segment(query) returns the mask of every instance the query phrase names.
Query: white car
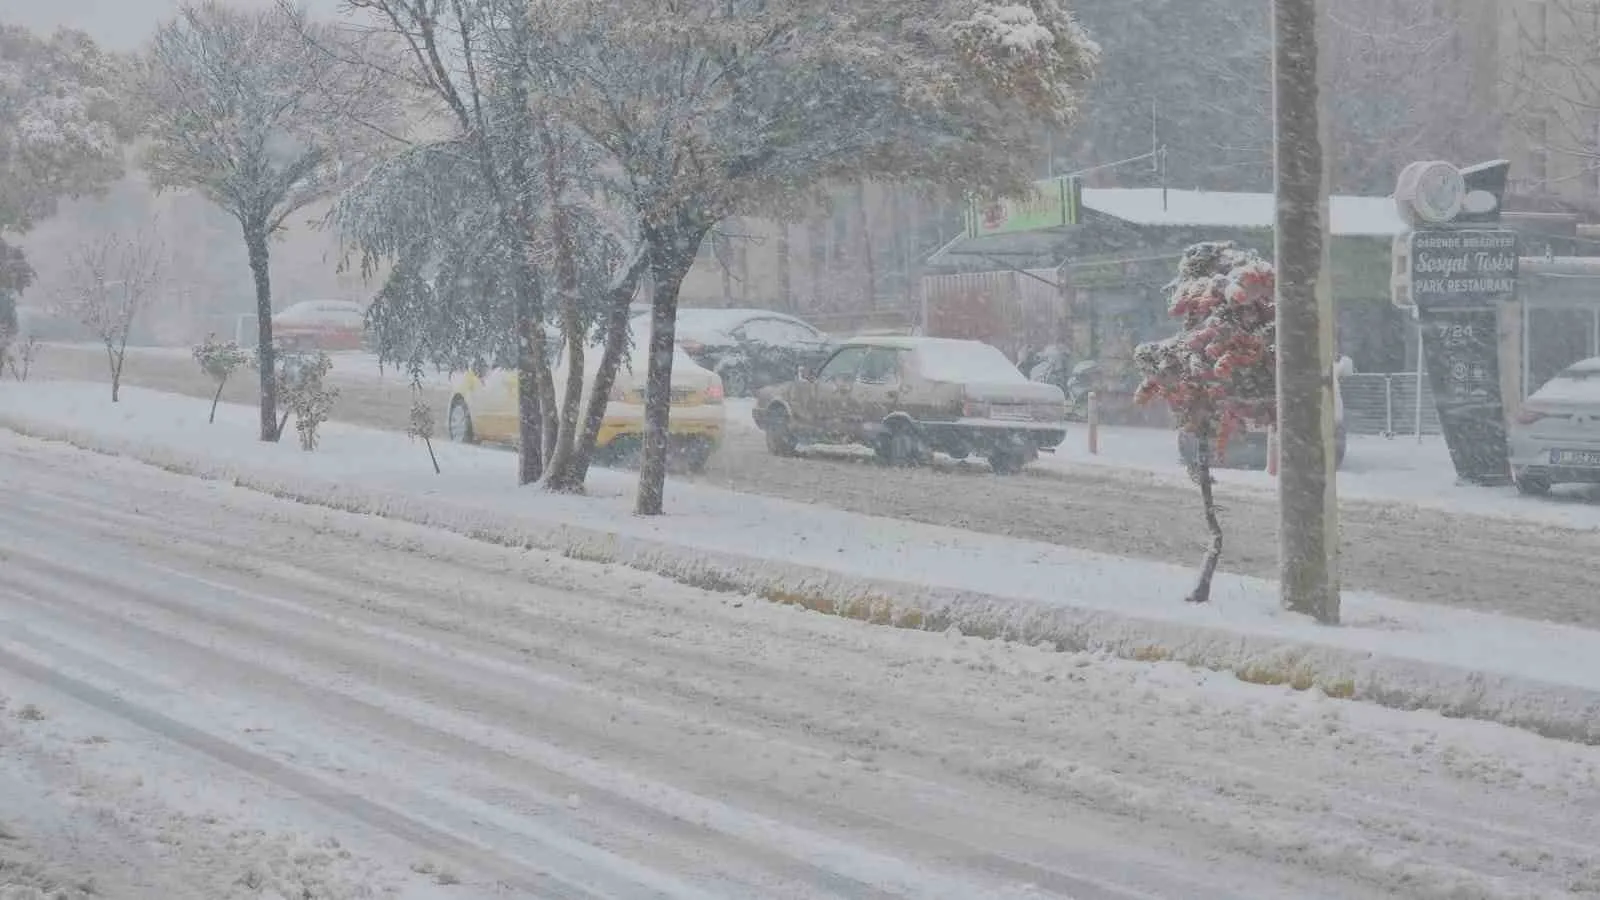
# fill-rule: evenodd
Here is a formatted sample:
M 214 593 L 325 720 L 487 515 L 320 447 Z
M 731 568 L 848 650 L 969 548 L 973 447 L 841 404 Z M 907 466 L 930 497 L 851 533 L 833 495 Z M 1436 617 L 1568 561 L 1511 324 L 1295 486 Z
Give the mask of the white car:
M 722 380 L 678 349 L 673 363 L 669 441 L 673 452 L 682 456 L 691 471 L 701 471 L 721 442 L 725 421 Z M 515 369 L 494 368 L 482 375 L 469 371 L 454 381 L 446 426 L 451 440 L 466 443 L 488 442 L 516 446 L 519 437 L 518 418 L 519 378 Z M 648 332 L 632 334 L 632 356 L 619 367 L 597 441 L 596 461 L 613 464 L 640 448 L 644 432 L 644 410 Z M 585 352 L 585 404 L 598 372 L 604 345 L 595 343 Z M 558 343 L 552 358 L 552 376 L 558 399 L 563 396 L 568 379 L 563 350 Z
M 1527 398 L 1509 430 L 1508 440 L 1514 480 L 1522 494 L 1546 494 L 1555 483 L 1600 483 L 1600 357 L 1584 360 L 1569 366 Z

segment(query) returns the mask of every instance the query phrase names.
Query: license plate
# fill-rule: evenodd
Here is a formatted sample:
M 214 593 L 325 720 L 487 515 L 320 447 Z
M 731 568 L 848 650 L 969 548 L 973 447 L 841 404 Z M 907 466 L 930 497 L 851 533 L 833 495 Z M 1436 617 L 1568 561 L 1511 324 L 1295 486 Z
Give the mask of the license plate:
M 1551 460 L 1553 465 L 1562 465 L 1592 467 L 1600 467 L 1600 451 L 1586 450 L 1557 450 L 1551 452 Z
M 1027 409 L 1018 409 L 996 408 L 991 411 L 991 417 L 998 420 L 1015 421 L 1021 421 L 1032 419 L 1031 410 Z

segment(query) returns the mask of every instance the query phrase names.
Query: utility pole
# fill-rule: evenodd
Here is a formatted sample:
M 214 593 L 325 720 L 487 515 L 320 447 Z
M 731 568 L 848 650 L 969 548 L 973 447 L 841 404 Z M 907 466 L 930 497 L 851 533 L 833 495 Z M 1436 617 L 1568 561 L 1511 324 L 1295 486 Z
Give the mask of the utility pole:
M 1280 440 L 1280 585 L 1282 606 L 1331 625 L 1339 621 L 1338 547 L 1333 400 L 1333 306 L 1330 279 L 1329 176 L 1327 112 L 1319 69 L 1320 44 L 1317 0 L 1273 0 L 1277 304 L 1277 394 Z

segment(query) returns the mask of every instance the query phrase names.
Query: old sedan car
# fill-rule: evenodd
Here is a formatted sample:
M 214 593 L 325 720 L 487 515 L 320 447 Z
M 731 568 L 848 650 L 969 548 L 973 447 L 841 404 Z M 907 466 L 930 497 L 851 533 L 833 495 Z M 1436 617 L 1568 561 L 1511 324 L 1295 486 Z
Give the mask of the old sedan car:
M 274 314 L 272 320 L 274 338 L 278 345 L 287 349 L 305 350 L 346 351 L 362 349 L 366 330 L 366 310 L 361 304 L 349 301 L 321 300 L 296 303 Z
M 1520 491 L 1526 494 L 1546 494 L 1554 484 L 1569 483 L 1589 484 L 1600 483 L 1600 357 L 1584 360 L 1569 366 L 1527 398 L 1511 426 L 1508 437 L 1513 478 Z
M 723 384 L 718 376 L 696 364 L 680 351 L 674 355 L 669 426 L 669 450 L 693 472 L 702 470 L 720 444 L 724 425 Z M 492 368 L 483 373 L 468 372 L 455 382 L 446 425 L 451 440 L 467 443 L 486 442 L 516 446 L 519 437 L 518 420 L 519 377 L 516 369 Z M 639 452 L 644 432 L 645 361 L 642 349 L 618 369 L 598 438 L 594 459 L 603 464 L 616 464 Z M 559 341 L 552 341 L 552 375 L 558 397 L 563 393 L 568 378 Z M 587 395 L 597 374 L 603 346 L 597 343 L 585 355 L 585 387 Z M 648 347 L 648 331 L 631 335 L 634 348 Z
M 976 341 L 884 336 L 855 338 L 842 344 L 812 376 L 760 392 L 753 414 L 773 454 L 791 455 L 800 443 L 862 444 L 873 449 L 881 462 L 893 465 L 917 465 L 937 451 L 960 460 L 970 455 L 983 456 L 998 475 L 1018 472 L 1042 450 L 1053 450 L 1065 437 L 1065 398 L 1058 386 L 1028 381 L 998 349 Z
M 793 380 L 798 368 L 818 365 L 831 350 L 831 344 L 825 335 L 802 320 L 768 310 L 683 308 L 678 311 L 675 334 L 679 346 L 698 363 L 721 377 L 730 397 L 744 397 L 761 388 Z

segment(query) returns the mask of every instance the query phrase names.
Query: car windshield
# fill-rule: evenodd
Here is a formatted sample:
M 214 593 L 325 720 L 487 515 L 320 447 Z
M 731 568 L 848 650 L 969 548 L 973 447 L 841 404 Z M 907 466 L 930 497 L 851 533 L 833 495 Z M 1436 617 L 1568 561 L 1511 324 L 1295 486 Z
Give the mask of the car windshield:
M 1004 384 L 1025 383 L 1028 379 L 998 349 L 982 343 L 963 341 L 936 341 L 917 346 L 913 354 L 917 371 L 931 381 L 962 384 Z

